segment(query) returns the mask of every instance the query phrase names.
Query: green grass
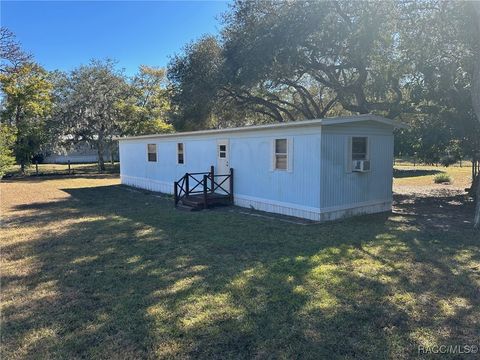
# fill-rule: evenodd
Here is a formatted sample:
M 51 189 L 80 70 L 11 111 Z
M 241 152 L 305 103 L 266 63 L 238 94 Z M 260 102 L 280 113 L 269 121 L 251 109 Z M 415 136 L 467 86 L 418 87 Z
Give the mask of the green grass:
M 417 356 L 417 345 L 477 344 L 480 325 L 480 243 L 475 233 L 461 221 L 454 223 L 446 231 L 442 218 L 469 208 L 461 197 L 444 198 L 442 209 L 433 208 L 440 224 L 422 219 L 426 199 L 399 198 L 404 214 L 382 214 L 355 218 L 340 222 L 304 226 L 227 211 L 181 212 L 174 210 L 171 200 L 93 179 L 37 179 L 3 183 L 5 226 L 2 230 L 2 358 L 72 358 L 202 358 L 206 359 L 295 358 L 384 358 L 407 359 Z M 27 198 L 27 189 L 37 195 Z

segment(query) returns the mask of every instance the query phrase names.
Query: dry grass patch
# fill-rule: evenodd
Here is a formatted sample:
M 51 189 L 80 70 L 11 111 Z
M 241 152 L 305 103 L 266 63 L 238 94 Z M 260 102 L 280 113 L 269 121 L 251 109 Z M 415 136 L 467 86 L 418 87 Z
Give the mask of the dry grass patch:
M 420 190 L 427 188 L 438 189 L 442 188 L 451 189 L 464 189 L 470 187 L 471 183 L 471 166 L 462 166 L 464 167 L 454 166 L 447 167 L 439 166 L 431 166 L 421 165 L 413 166 L 413 164 L 401 164 L 394 167 L 394 184 L 396 187 L 407 188 L 411 191 Z M 442 175 L 448 176 L 451 180 L 451 184 L 447 184 L 443 181 L 435 185 L 435 176 Z

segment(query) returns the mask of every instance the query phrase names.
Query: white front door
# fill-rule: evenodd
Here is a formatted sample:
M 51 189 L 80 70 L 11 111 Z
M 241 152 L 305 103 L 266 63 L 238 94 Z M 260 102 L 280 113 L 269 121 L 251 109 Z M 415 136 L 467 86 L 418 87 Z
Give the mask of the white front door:
M 217 167 L 215 171 L 215 175 L 227 175 L 230 173 L 229 154 L 229 141 L 225 139 L 226 140 L 217 140 Z M 230 183 L 228 179 L 221 185 L 224 189 L 229 191 L 230 187 Z M 218 177 L 214 180 L 218 183 L 221 183 L 226 177 Z

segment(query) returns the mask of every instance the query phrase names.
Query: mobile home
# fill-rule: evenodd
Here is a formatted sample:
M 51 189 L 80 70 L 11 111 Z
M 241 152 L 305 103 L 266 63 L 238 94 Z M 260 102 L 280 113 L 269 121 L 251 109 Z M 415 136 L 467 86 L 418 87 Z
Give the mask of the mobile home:
M 232 196 L 235 205 L 249 208 L 319 221 L 332 220 L 353 215 L 389 211 L 392 205 L 393 129 L 401 124 L 372 114 L 347 117 L 329 118 L 234 128 L 120 138 L 119 143 L 121 180 L 122 184 L 164 193 L 173 194 L 175 190 L 174 182 L 184 177 L 186 173 L 206 173 L 213 165 L 216 174 L 228 174 L 234 168 Z
M 75 144 L 72 148 L 56 149 L 48 149 L 44 151 L 44 157 L 43 162 L 46 163 L 65 164 L 69 162 L 74 163 L 93 163 L 98 161 L 98 151 L 85 142 Z M 112 149 L 106 150 L 104 152 L 104 157 L 105 161 L 118 161 L 118 150 L 116 146 Z

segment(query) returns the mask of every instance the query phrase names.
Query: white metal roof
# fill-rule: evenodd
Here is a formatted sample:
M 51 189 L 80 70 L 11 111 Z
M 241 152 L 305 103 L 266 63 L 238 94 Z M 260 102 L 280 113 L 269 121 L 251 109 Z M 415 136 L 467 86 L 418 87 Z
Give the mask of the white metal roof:
M 310 127 L 319 125 L 324 126 L 352 123 L 363 121 L 373 121 L 399 128 L 404 128 L 407 126 L 400 122 L 379 116 L 370 114 L 366 114 L 362 115 L 350 116 L 297 121 L 259 125 L 230 128 L 193 131 L 162 134 L 156 134 L 126 137 L 117 137 L 116 140 L 130 140 L 156 138 L 163 138 L 185 136 L 190 136 L 227 133 L 246 132 L 282 128 L 289 128 Z

